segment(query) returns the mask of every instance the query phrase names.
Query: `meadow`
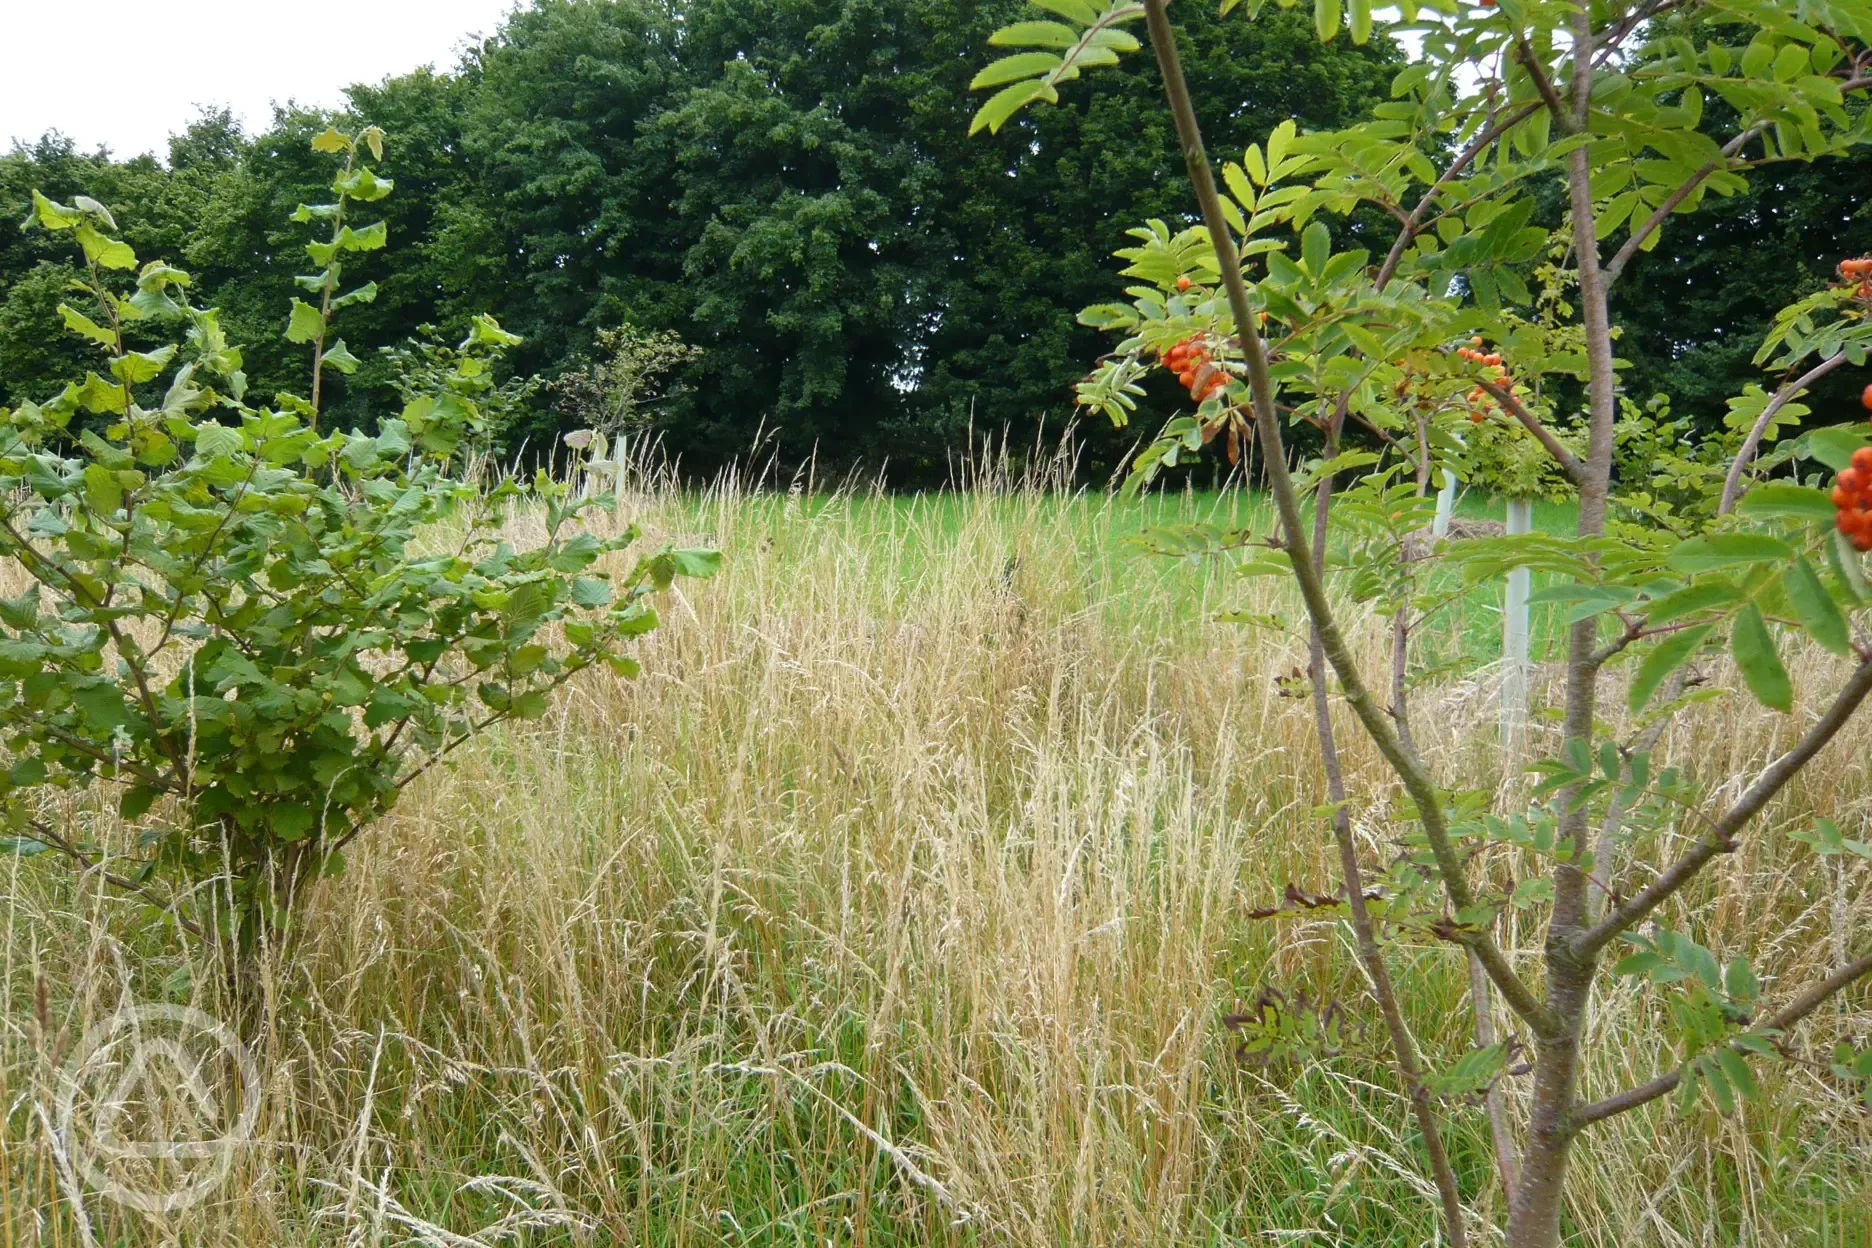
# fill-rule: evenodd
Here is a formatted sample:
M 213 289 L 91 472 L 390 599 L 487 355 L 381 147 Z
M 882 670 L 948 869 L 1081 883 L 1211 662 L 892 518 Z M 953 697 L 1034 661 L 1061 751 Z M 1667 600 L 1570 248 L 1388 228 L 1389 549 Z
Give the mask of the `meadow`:
M 183 932 L 44 857 L 0 859 L 0 1246 L 275 1245 L 1418 1245 L 1436 1242 L 1435 1204 L 1345 932 L 1329 920 L 1249 918 L 1293 885 L 1328 893 L 1337 878 L 1308 703 L 1281 682 L 1306 655 L 1296 633 L 1218 622 L 1227 609 L 1299 615 L 1284 585 L 1235 577 L 1224 562 L 1150 558 L 1124 539 L 1178 518 L 1262 525 L 1266 510 L 1242 492 L 1125 501 L 988 480 L 969 492 L 914 497 L 645 485 L 624 507 L 656 540 L 708 541 L 726 552 L 725 572 L 668 600 L 636 681 L 588 672 L 543 721 L 488 734 L 422 784 L 307 907 L 300 958 L 269 990 L 263 1117 L 226 1185 L 188 1212 L 141 1214 L 71 1192 L 38 1112 L 72 1039 L 125 998 L 216 1004 Z M 1872 1242 L 1872 1117 L 1819 1062 L 1763 1068 L 1767 1099 L 1730 1115 L 1661 1101 L 1596 1129 L 1570 1176 L 1572 1244 L 1860 1246 Z M 1716 950 L 1776 930 L 1756 955 L 1771 997 L 1872 925 L 1867 863 L 1818 865 L 1790 834 L 1821 814 L 1859 828 L 1872 801 L 1863 721 L 1799 776 L 1740 850 L 1688 893 L 1672 918 Z M 1495 743 L 1499 585 L 1462 597 L 1429 636 L 1442 666 L 1415 691 L 1419 744 L 1448 783 L 1492 790 L 1511 808 L 1527 787 Z M 1795 656 L 1796 713 L 1781 717 L 1740 696 L 1693 707 L 1665 730 L 1658 753 L 1696 775 L 1748 777 L 1794 734 L 1844 665 L 1816 648 Z M 1412 1025 L 1445 1064 L 1469 1046 L 1466 969 L 1450 947 L 1402 938 L 1389 949 Z M 1597 1000 L 1588 1093 L 1600 1095 L 1669 1067 L 1653 998 L 1621 980 Z M 1347 1021 L 1331 1050 L 1257 1065 L 1238 1059 L 1225 1019 L 1268 991 L 1339 1007 Z M 1369 863 L 1389 862 L 1405 827 L 1392 778 L 1361 735 L 1344 733 L 1357 832 Z M 1481 1108 L 1457 1106 L 1450 1137 L 1472 1210 L 1493 1225 L 1500 1213 Z M 1805 1026 L 1806 1052 L 1872 1031 L 1872 998 L 1861 988 Z M 96 794 L 75 793 L 56 814 L 120 836 Z M 1365 658 L 1382 662 L 1386 623 L 1348 607 Z M 1508 918 L 1503 941 L 1537 975 L 1538 933 Z M 1537 612 L 1536 658 L 1546 658 L 1554 620 Z M 1623 715 L 1617 666 L 1602 705 Z M 1537 710 L 1551 694 L 1545 664 L 1533 680 Z M 1537 712 L 1529 749 L 1553 745 Z

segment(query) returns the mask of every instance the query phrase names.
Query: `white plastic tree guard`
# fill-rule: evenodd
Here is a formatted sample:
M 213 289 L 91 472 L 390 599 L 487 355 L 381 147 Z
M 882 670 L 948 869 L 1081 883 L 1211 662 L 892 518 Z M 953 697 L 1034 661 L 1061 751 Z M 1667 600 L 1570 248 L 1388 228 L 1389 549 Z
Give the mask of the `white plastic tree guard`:
M 1505 669 L 1501 693 L 1501 741 L 1504 748 L 1512 752 L 1518 749 L 1527 718 L 1530 668 L 1530 619 L 1531 571 L 1524 567 L 1509 571 L 1503 607 L 1503 654 Z M 1527 500 L 1508 500 L 1505 529 L 1508 535 L 1528 534 L 1532 526 L 1532 503 Z
M 1443 472 L 1443 486 L 1439 494 L 1432 528 L 1433 538 L 1440 539 L 1447 536 L 1453 514 L 1453 508 L 1459 485 L 1458 479 L 1452 470 L 1445 468 Z

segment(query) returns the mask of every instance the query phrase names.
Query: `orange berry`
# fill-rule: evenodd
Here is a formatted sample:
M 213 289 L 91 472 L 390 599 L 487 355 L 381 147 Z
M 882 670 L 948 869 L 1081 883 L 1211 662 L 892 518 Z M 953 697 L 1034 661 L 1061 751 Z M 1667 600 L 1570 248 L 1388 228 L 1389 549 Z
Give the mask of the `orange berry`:
M 1192 368 L 1186 369 L 1179 373 L 1178 380 L 1181 385 L 1186 388 L 1190 388 L 1194 385 L 1196 377 L 1196 371 Z
M 1836 481 L 1837 486 L 1845 491 L 1850 495 L 1859 495 L 1864 491 L 1868 483 L 1868 476 L 1855 468 L 1849 468 L 1838 474 Z
M 1842 511 L 1850 507 L 1853 501 L 1853 494 L 1836 484 L 1831 491 L 1830 498 L 1833 505 Z
M 1187 291 L 1193 284 L 1192 280 L 1187 276 L 1181 276 L 1177 280 L 1176 285 L 1177 291 Z
M 1478 335 L 1472 337 L 1470 340 L 1472 346 L 1479 347 L 1483 345 L 1483 338 Z
M 1872 476 L 1872 446 L 1858 448 L 1851 456 L 1851 467 L 1858 470 L 1863 474 Z
M 1485 418 L 1485 413 L 1479 410 L 1470 411 L 1468 418 L 1472 424 L 1480 424 L 1484 422 Z
M 1492 366 L 1499 366 L 1502 362 L 1502 358 L 1499 354 L 1492 353 L 1482 356 L 1482 362 L 1487 365 Z
M 1872 410 L 1872 384 L 1868 384 L 1862 393 L 1862 405 L 1869 410 Z

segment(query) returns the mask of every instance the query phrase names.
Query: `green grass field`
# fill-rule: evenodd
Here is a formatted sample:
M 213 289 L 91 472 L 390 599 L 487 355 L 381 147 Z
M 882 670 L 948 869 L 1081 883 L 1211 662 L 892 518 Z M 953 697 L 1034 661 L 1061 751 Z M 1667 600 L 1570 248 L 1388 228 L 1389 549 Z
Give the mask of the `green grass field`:
M 541 722 L 487 736 L 413 794 L 310 905 L 299 959 L 270 993 L 263 1111 L 227 1182 L 190 1210 L 138 1214 L 68 1181 L 59 1139 L 39 1116 L 79 1035 L 124 999 L 218 1006 L 183 932 L 44 857 L 1 860 L 0 1247 L 468 1245 L 1425 1245 L 1436 1241 L 1435 1203 L 1343 931 L 1330 922 L 1249 920 L 1289 883 L 1328 892 L 1336 881 L 1309 710 L 1278 684 L 1305 656 L 1300 637 L 1215 622 L 1230 607 L 1295 613 L 1280 587 L 1204 562 L 1144 558 L 1122 540 L 1153 523 L 1260 519 L 1244 495 L 1167 495 L 1138 504 L 1016 491 L 913 497 L 718 492 L 630 500 L 654 540 L 713 541 L 727 553 L 724 573 L 667 601 L 638 682 L 588 673 Z M 1872 1245 L 1872 1116 L 1816 1064 L 1763 1067 L 1767 1100 L 1732 1116 L 1662 1102 L 1597 1129 L 1573 1173 L 1569 1242 L 1578 1245 Z M 1868 863 L 1832 873 L 1786 835 L 1818 813 L 1861 822 L 1872 803 L 1866 729 L 1856 725 L 1788 789 L 1741 851 L 1685 896 L 1669 917 L 1721 953 L 1749 948 L 1770 988 L 1810 976 L 1836 941 L 1872 929 Z M 1444 784 L 1493 790 L 1509 809 L 1526 791 L 1493 742 L 1497 703 L 1481 667 L 1499 653 L 1498 587 L 1479 587 L 1433 639 L 1464 659 L 1415 693 L 1419 743 Z M 1820 652 L 1795 656 L 1796 716 L 1734 698 L 1690 710 L 1664 736 L 1660 753 L 1706 778 L 1747 773 L 1786 741 L 1841 668 Z M 1448 1065 L 1469 1047 L 1466 970 L 1449 946 L 1400 937 L 1388 951 L 1431 1064 Z M 1223 1020 L 1267 990 L 1341 1006 L 1349 1022 L 1335 1049 L 1254 1066 L 1237 1060 Z M 1597 1002 L 1588 1090 L 1600 1095 L 1671 1066 L 1658 1000 L 1620 981 Z M 1354 824 L 1370 863 L 1389 862 L 1406 827 L 1382 761 L 1347 732 Z M 1452 1146 L 1479 1235 L 1501 1215 L 1480 1108 L 1450 1104 Z M 1861 989 L 1806 1027 L 1803 1053 L 1872 1030 L 1872 999 Z M 122 841 L 108 802 L 73 792 L 45 813 Z M 1383 622 L 1348 613 L 1363 661 L 1383 663 Z M 1503 943 L 1532 969 L 1539 928 L 1509 917 Z

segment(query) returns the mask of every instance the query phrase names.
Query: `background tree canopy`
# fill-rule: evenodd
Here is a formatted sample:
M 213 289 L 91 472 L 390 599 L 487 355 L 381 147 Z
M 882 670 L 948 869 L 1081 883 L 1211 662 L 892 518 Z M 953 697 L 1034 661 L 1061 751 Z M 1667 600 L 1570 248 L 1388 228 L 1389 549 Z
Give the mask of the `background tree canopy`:
M 1019 0 L 538 0 L 446 74 L 425 69 L 350 91 L 344 115 L 281 109 L 263 134 L 245 136 L 226 114 L 205 114 L 172 140 L 166 161 L 81 153 L 54 134 L 0 159 L 0 403 L 15 402 L 80 369 L 78 342 L 47 329 L 70 269 L 44 237 L 21 231 L 31 187 L 60 199 L 88 193 L 113 208 L 140 254 L 172 257 L 197 275 L 197 301 L 218 306 L 261 394 L 285 384 L 305 363 L 280 334 L 303 240 L 281 222 L 328 179 L 306 142 L 330 122 L 387 129 L 389 248 L 360 256 L 349 276 L 381 283 L 378 301 L 354 309 L 346 330 L 365 367 L 333 388 L 334 418 L 368 427 L 397 401 L 373 348 L 398 345 L 429 323 L 455 333 L 480 309 L 527 338 L 515 367 L 551 377 L 578 366 L 598 330 L 621 323 L 675 331 L 706 350 L 660 402 L 654 428 L 690 470 L 707 471 L 769 439 L 787 463 L 887 466 L 898 481 L 940 479 L 971 429 L 1030 447 L 1071 420 L 1070 386 L 1101 348 L 1067 311 L 1109 297 L 1122 222 L 1187 215 L 1179 156 L 1149 58 L 1134 58 L 990 137 L 968 138 L 969 82 L 991 31 L 1019 15 Z M 1771 309 L 1788 300 L 1796 272 L 1818 283 L 1866 224 L 1864 160 L 1818 171 L 1800 167 L 1674 232 L 1634 270 L 1625 298 L 1634 394 L 1668 385 L 1683 412 L 1718 420 Z M 1253 23 L 1179 5 L 1196 100 L 1215 152 L 1236 151 L 1286 117 L 1312 128 L 1345 125 L 1387 96 L 1396 48 L 1318 43 L 1306 13 L 1270 9 Z M 1109 469 L 1127 444 L 1090 421 L 1082 429 L 1088 470 Z M 544 402 L 506 441 L 541 448 L 559 432 Z

